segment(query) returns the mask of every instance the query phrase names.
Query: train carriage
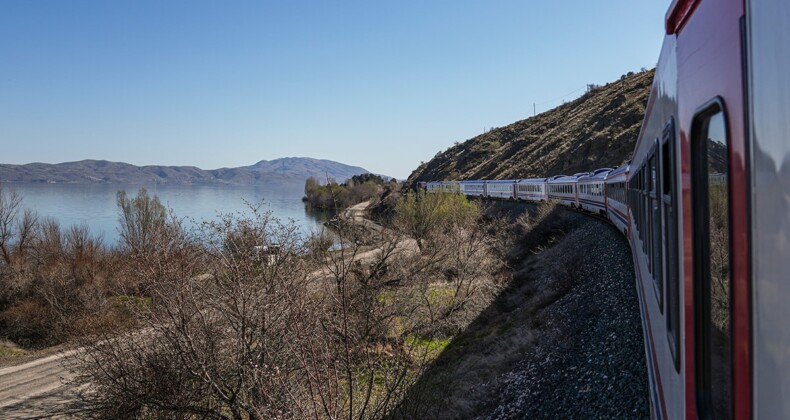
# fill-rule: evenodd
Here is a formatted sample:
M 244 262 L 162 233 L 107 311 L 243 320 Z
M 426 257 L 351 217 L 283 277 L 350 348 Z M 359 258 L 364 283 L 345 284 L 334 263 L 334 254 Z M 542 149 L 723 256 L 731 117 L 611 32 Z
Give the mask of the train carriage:
M 575 208 L 579 206 L 578 197 L 577 185 L 579 177 L 586 175 L 586 173 L 579 173 L 571 176 L 563 175 L 559 175 L 552 177 L 547 180 L 547 196 L 549 200 L 566 206 Z
M 460 181 L 459 184 L 460 188 L 460 192 L 468 196 L 477 196 L 486 197 L 486 182 L 481 180 L 469 180 L 467 181 Z
M 426 183 L 426 191 L 431 192 L 435 192 L 456 193 L 460 192 L 460 185 L 458 181 L 434 181 Z
M 515 190 L 517 199 L 521 200 L 539 202 L 548 200 L 547 193 L 546 182 L 547 178 L 532 178 L 530 179 L 522 179 L 518 181 L 515 186 Z
M 603 215 L 606 214 L 606 185 L 605 183 L 607 175 L 613 170 L 610 168 L 600 168 L 588 174 L 579 177 L 577 186 L 578 192 L 578 201 L 581 208 L 589 212 Z
M 608 173 L 605 181 L 606 185 L 606 213 L 608 218 L 624 235 L 628 236 L 628 227 L 629 223 L 628 218 L 627 180 L 630 164 L 630 162 L 619 167 Z
M 716 2 L 674 1 L 667 15 L 667 30 L 645 116 L 628 175 L 631 242 L 644 329 L 654 417 L 661 418 L 746 418 L 763 409 L 772 418 L 789 418 L 790 412 L 788 371 L 784 362 L 762 372 L 752 370 L 752 336 L 758 344 L 762 335 L 750 331 L 750 296 L 762 295 L 755 289 L 750 290 L 749 263 L 747 127 L 744 88 L 748 83 L 744 69 L 748 69 L 747 51 L 756 45 L 749 32 L 757 29 L 750 20 L 743 0 L 721 0 Z M 746 1 L 749 5 L 790 16 L 787 1 Z M 775 90 L 764 97 L 774 99 L 772 112 L 787 111 L 788 95 L 781 99 Z M 771 37 L 765 39 L 777 53 L 788 49 Z M 752 395 L 765 395 L 765 405 L 753 407 Z M 789 38 L 781 20 L 774 19 L 776 32 Z M 765 48 L 763 58 L 774 65 L 770 48 Z M 787 78 L 774 72 L 773 83 Z M 771 139 L 776 144 L 786 140 L 786 135 Z M 773 336 L 769 348 L 777 349 Z
M 514 180 L 493 180 L 491 181 L 486 181 L 486 196 L 488 197 L 508 199 L 514 199 L 515 195 L 514 190 L 515 183 L 518 181 Z

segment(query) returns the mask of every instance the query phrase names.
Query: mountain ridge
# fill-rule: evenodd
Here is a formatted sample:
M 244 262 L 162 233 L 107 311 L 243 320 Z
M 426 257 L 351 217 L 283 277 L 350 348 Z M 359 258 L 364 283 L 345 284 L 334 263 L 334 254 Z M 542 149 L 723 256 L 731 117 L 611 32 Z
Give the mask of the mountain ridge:
M 302 182 L 310 176 L 320 179 L 331 178 L 341 181 L 369 171 L 361 167 L 348 165 L 331 160 L 302 157 L 287 157 L 268 161 L 262 160 L 248 166 L 222 168 L 207 170 L 192 166 L 145 165 L 139 166 L 123 162 L 90 159 L 52 164 L 37 162 L 19 165 L 13 164 L 0 164 L 0 182 L 58 183 L 148 184 L 208 184 L 255 185 L 271 182 Z
M 430 161 L 422 163 L 407 179 L 408 184 L 425 181 L 481 179 L 519 179 L 586 172 L 605 167 L 616 167 L 627 161 L 632 154 L 641 126 L 655 70 L 624 74 L 619 80 L 600 86 L 590 85 L 587 92 L 579 98 L 537 115 L 490 131 L 454 145 L 436 154 Z

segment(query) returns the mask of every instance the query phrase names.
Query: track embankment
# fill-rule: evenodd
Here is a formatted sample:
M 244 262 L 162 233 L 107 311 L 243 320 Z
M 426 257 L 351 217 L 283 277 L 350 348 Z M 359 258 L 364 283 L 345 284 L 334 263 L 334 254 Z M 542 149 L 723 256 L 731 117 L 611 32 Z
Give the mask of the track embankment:
M 413 390 L 401 416 L 428 411 L 431 417 L 497 419 L 530 418 L 649 418 L 648 386 L 641 323 L 629 245 L 623 235 L 606 222 L 574 211 L 559 208 L 532 231 L 537 237 L 527 234 L 514 246 L 512 267 L 515 276 L 511 283 L 468 329 L 454 339 Z M 494 203 L 492 207 L 513 217 L 528 209 L 535 211 L 534 205 L 512 203 Z
M 573 229 L 554 247 L 537 256 L 535 265 L 526 269 L 525 280 L 543 289 L 554 290 L 554 295 L 539 305 L 548 305 L 536 312 L 531 322 L 535 339 L 534 345 L 514 368 L 490 383 L 497 388 L 498 400 L 483 410 L 484 417 L 502 419 L 525 415 L 531 418 L 649 418 L 648 388 L 643 336 L 635 286 L 633 266 L 628 242 L 615 228 L 602 221 L 573 213 L 573 218 L 583 217 Z

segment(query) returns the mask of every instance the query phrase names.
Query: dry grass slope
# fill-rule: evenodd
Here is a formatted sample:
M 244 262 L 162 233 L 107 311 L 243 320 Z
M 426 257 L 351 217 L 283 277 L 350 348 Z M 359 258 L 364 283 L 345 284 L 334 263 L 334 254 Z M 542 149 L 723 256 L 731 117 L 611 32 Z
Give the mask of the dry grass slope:
M 632 153 L 638 136 L 655 70 L 650 70 L 631 75 L 601 87 L 595 88 L 579 98 L 542 114 L 493 130 L 454 146 L 436 155 L 433 159 L 417 168 L 409 178 L 409 182 L 439 180 L 488 179 L 513 179 L 583 172 L 602 167 L 615 167 L 627 161 Z

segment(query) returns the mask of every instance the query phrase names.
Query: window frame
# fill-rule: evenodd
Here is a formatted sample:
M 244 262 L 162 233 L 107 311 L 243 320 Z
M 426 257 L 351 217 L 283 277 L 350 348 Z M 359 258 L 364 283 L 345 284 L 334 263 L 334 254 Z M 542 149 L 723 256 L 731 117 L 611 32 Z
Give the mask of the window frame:
M 662 230 L 664 262 L 666 321 L 668 343 L 676 372 L 680 373 L 680 344 L 681 338 L 680 303 L 680 271 L 678 223 L 678 207 L 679 197 L 677 192 L 678 180 L 677 168 L 678 164 L 677 149 L 674 118 L 670 117 L 666 123 L 662 135 L 660 153 L 660 163 L 662 170 L 661 201 L 663 226 Z
M 712 338 L 709 336 L 711 312 L 710 283 L 710 234 L 708 153 L 707 136 L 712 118 L 720 112 L 722 116 L 727 144 L 726 162 L 727 166 L 728 246 L 728 254 L 732 262 L 732 228 L 730 162 L 729 152 L 731 139 L 728 124 L 728 114 L 722 98 L 716 97 L 701 107 L 693 116 L 691 133 L 691 180 L 692 196 L 696 202 L 692 206 L 692 245 L 694 262 L 693 267 L 695 358 L 695 393 L 699 418 L 714 418 L 712 390 L 713 385 L 710 352 Z M 732 307 L 733 293 L 733 281 L 732 264 L 729 263 L 729 298 L 730 302 L 729 311 L 729 402 L 728 411 L 731 418 L 734 414 L 734 406 L 732 397 L 734 393 L 734 373 L 732 328 L 733 320 Z

